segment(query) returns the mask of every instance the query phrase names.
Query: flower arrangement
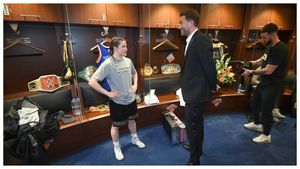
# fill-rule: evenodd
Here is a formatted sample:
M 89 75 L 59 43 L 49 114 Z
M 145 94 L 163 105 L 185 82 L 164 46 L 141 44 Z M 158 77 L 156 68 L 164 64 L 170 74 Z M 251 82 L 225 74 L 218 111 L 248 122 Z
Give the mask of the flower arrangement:
M 231 58 L 232 57 L 228 57 L 225 61 L 225 57 L 229 54 L 227 53 L 228 54 L 223 54 L 219 60 L 216 60 L 216 62 L 217 78 L 218 84 L 223 85 L 230 85 L 237 80 L 234 79 L 235 74 L 232 71 L 232 66 L 228 66 L 229 62 Z

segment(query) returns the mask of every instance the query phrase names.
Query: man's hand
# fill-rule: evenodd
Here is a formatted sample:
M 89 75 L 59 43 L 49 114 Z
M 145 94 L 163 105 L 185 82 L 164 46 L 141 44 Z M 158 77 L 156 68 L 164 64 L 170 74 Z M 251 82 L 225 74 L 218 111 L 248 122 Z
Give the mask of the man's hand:
M 217 83 L 216 88 L 216 90 L 213 90 L 210 92 L 214 93 L 220 89 L 220 87 Z
M 244 70 L 244 74 L 243 72 L 242 76 L 247 77 L 254 71 L 252 70 L 250 70 L 243 68 Z
M 109 98 L 115 98 L 120 97 L 120 93 L 116 91 L 110 91 L 112 92 L 108 92 L 107 95 Z
M 136 93 L 137 89 L 137 85 L 133 85 L 129 90 L 129 92 L 134 93 Z
M 212 104 L 216 107 L 218 107 L 222 102 L 222 98 L 216 98 L 218 99 L 214 99 L 212 102 Z

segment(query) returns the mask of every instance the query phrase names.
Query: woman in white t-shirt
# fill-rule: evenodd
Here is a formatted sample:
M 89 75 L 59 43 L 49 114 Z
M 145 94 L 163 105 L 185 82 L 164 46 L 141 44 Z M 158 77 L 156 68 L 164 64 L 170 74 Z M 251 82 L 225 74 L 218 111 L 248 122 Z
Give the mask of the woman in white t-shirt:
M 126 57 L 127 53 L 127 48 L 126 39 L 118 37 L 113 37 L 110 43 L 110 49 L 111 57 L 107 58 L 99 67 L 90 80 L 89 85 L 97 91 L 109 97 L 110 99 L 109 105 L 110 111 L 110 117 L 112 121 L 111 134 L 112 139 L 114 147 L 115 156 L 117 160 L 123 160 L 124 158 L 119 141 L 119 127 L 123 126 L 128 124 L 128 127 L 131 133 L 132 139 L 132 144 L 136 145 L 140 148 L 145 148 L 145 144 L 138 139 L 136 128 L 136 124 L 135 120 L 138 116 L 137 111 L 137 104 L 135 99 L 137 87 L 137 83 L 138 77 L 137 72 L 131 60 Z M 107 79 L 109 86 L 110 84 L 111 91 L 108 91 L 99 85 L 98 81 L 102 81 L 103 79 Z

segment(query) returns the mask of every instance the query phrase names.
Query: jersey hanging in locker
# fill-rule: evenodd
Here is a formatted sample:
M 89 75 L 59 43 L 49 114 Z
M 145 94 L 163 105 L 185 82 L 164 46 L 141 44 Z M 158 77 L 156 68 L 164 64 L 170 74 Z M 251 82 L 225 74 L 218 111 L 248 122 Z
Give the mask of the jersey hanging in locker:
M 101 43 L 97 44 L 97 45 L 99 53 L 98 57 L 96 61 L 96 64 L 97 68 L 109 57 L 110 57 L 109 47 L 104 45 Z M 106 79 L 104 79 L 101 84 L 102 87 L 108 91 L 111 91 L 110 87 Z

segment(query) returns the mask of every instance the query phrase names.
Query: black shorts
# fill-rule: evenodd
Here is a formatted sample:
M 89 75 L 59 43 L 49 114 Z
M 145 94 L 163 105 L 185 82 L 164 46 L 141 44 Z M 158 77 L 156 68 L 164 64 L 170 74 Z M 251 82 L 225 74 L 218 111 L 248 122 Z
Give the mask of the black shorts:
M 115 103 L 113 100 L 110 100 L 109 102 L 110 114 L 110 118 L 112 121 L 113 126 L 118 127 L 124 126 L 124 125 L 128 124 L 128 120 L 134 120 L 138 117 L 137 108 L 137 104 L 135 99 L 132 103 L 131 103 L 128 105 L 123 105 Z

